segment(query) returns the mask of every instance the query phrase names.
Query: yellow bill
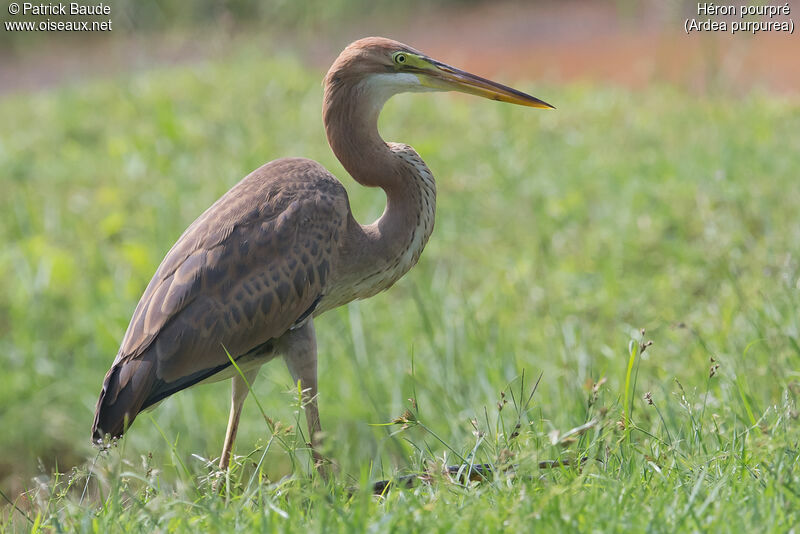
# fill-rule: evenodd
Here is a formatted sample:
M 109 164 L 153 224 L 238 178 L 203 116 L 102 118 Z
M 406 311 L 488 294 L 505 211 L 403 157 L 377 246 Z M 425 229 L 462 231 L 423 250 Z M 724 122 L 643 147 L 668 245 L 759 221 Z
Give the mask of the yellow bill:
M 426 57 L 421 59 L 427 64 L 416 72 L 422 84 L 433 89 L 457 91 L 475 95 L 494 100 L 531 107 L 545 109 L 555 109 L 553 106 L 535 97 L 512 88 L 453 67 Z

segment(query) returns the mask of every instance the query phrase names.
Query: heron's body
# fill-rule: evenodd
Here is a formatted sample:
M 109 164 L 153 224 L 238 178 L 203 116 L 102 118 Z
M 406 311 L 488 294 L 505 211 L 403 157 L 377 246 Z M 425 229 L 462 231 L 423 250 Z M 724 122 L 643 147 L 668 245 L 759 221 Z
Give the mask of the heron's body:
M 384 142 L 377 131 L 377 119 L 384 102 L 396 92 L 426 90 L 419 81 L 425 73 L 407 73 L 397 58 L 425 59 L 444 72 L 471 76 L 431 60 L 405 45 L 376 37 L 352 43 L 338 58 L 326 77 L 323 116 L 329 143 L 346 170 L 362 185 L 383 188 L 388 201 L 383 215 L 373 224 L 361 225 L 353 218 L 345 189 L 336 178 L 315 161 L 299 158 L 279 159 L 260 167 L 225 194 L 191 225 L 167 254 L 140 300 L 114 363 L 106 376 L 98 403 L 93 429 L 94 439 L 121 435 L 138 413 L 172 394 L 201 382 L 233 377 L 233 406 L 220 466 L 226 467 L 248 385 L 229 360 L 233 358 L 249 383 L 262 364 L 282 354 L 295 380 L 300 380 L 310 400 L 307 414 L 312 442 L 320 428 L 316 402 L 317 375 L 313 317 L 358 298 L 369 297 L 391 286 L 416 263 L 433 230 L 436 192 L 432 173 L 410 146 Z M 534 98 L 474 76 L 472 92 L 482 91 L 528 105 L 544 104 Z

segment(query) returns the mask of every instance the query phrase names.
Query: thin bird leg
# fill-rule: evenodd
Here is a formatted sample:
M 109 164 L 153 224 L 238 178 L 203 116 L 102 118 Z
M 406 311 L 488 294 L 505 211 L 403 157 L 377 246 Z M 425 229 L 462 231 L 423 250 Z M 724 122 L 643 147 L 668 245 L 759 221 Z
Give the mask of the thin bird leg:
M 286 339 L 286 345 L 284 351 L 284 359 L 295 384 L 299 381 L 302 394 L 302 402 L 305 410 L 312 454 L 317 471 L 326 479 L 328 474 L 325 465 L 325 461 L 320 452 L 321 438 L 321 425 L 318 407 L 317 372 L 317 349 L 313 323 L 309 320 L 305 325 L 291 332 Z
M 245 381 L 240 374 L 233 375 L 232 384 L 231 407 L 229 418 L 224 444 L 220 459 L 219 468 L 224 471 L 228 468 L 234 441 L 238 430 L 239 422 L 243 404 L 249 392 L 248 383 L 251 387 L 257 375 L 258 368 L 244 372 Z

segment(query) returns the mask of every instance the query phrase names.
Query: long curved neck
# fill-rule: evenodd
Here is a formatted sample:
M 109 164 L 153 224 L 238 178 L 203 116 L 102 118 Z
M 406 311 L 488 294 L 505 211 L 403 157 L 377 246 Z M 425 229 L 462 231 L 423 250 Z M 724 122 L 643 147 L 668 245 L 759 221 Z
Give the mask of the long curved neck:
M 326 87 L 323 109 L 323 116 L 327 137 L 332 150 L 349 174 L 361 185 L 382 188 L 387 196 L 386 210 L 374 224 L 363 226 L 354 222 L 351 233 L 346 239 L 343 261 L 352 263 L 343 267 L 343 271 L 355 273 L 362 279 L 371 278 L 377 292 L 390 285 L 415 264 L 432 230 L 435 210 L 435 184 L 431 173 L 416 153 L 409 146 L 385 143 L 379 134 L 377 124 L 379 112 L 390 94 L 364 84 L 348 84 L 329 80 Z M 386 273 L 385 279 L 375 280 L 378 270 Z
M 390 95 L 370 90 L 370 86 L 364 81 L 354 84 L 331 80 L 326 86 L 323 107 L 323 119 L 328 141 L 334 153 L 347 171 L 359 184 L 370 187 L 381 187 L 387 192 L 387 196 L 394 193 L 397 187 L 403 183 L 403 176 L 399 176 L 395 171 L 403 169 L 395 155 L 379 135 L 377 125 L 378 117 L 383 105 Z

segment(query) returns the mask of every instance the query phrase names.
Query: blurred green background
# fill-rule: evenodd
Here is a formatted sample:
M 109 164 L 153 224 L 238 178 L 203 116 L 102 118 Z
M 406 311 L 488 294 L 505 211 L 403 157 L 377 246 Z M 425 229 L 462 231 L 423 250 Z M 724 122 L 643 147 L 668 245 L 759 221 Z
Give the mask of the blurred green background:
M 307 35 L 323 28 L 362 21 L 367 17 L 390 17 L 396 21 L 405 21 L 414 16 L 441 7 L 457 9 L 476 4 L 479 0 L 408 0 L 401 5 L 389 0 L 310 0 L 303 2 L 287 0 L 201 0 L 190 2 L 171 0 L 112 0 L 101 3 L 111 8 L 112 32 L 102 36 L 65 32 L 52 32 L 43 39 L 42 33 L 25 33 L 5 31 L 0 34 L 0 44 L 13 48 L 20 48 L 41 45 L 43 40 L 55 41 L 118 38 L 133 35 L 155 35 L 179 31 L 223 31 L 227 30 L 248 31 L 273 31 L 282 30 Z M 1 15 L 3 20 L 36 21 L 47 20 L 47 16 L 39 17 L 30 11 L 12 17 L 5 8 Z M 52 21 L 94 20 L 90 17 L 68 16 L 50 15 Z M 94 2 L 81 5 L 96 5 L 102 2 Z M 98 20 L 110 18 L 100 16 Z
M 480 418 L 508 384 L 544 373 L 530 417 L 541 434 L 583 424 L 593 383 L 609 379 L 600 402 L 618 419 L 630 341 L 644 327 L 655 342 L 641 362 L 637 394 L 652 390 L 669 425 L 681 428 L 684 410 L 675 379 L 694 396 L 710 388 L 704 402 L 720 426 L 737 431 L 760 423 L 762 414 L 785 414 L 775 449 L 796 441 L 800 276 L 800 109 L 791 85 L 741 84 L 723 65 L 709 78 L 674 79 L 669 61 L 650 58 L 655 66 L 640 79 L 628 79 L 624 56 L 610 57 L 606 77 L 596 64 L 581 66 L 586 54 L 604 52 L 570 33 L 581 15 L 616 21 L 612 35 L 597 35 L 615 51 L 620 34 L 653 41 L 650 5 L 620 2 L 599 5 L 585 2 L 512 4 L 499 8 L 473 1 L 405 2 L 341 0 L 321 2 L 114 2 L 114 20 L 123 30 L 108 47 L 108 60 L 72 76 L 53 65 L 80 56 L 87 43 L 57 45 L 39 35 L 0 35 L 4 78 L 0 107 L 0 398 L 0 488 L 13 497 L 59 470 L 64 472 L 94 456 L 88 440 L 96 397 L 136 303 L 160 260 L 189 223 L 240 178 L 266 161 L 283 156 L 305 156 L 321 162 L 345 183 L 358 220 L 369 223 L 383 212 L 383 194 L 357 188 L 329 151 L 321 124 L 321 75 L 344 43 L 391 25 L 393 36 L 422 36 L 414 45 L 442 60 L 502 78 L 556 105 L 556 112 L 541 112 L 448 95 L 406 95 L 391 100 L 380 120 L 384 139 L 411 143 L 434 171 L 439 189 L 436 229 L 419 265 L 389 292 L 332 312 L 316 321 L 320 345 L 321 411 L 332 458 L 353 477 L 367 464 L 375 476 L 405 466 L 423 441 L 436 454 L 444 447 L 412 428 L 408 442 L 381 426 L 402 413 L 414 395 L 426 422 L 450 443 L 471 448 L 471 418 Z M 192 469 L 204 469 L 192 455 L 217 456 L 228 417 L 228 382 L 182 392 L 135 422 L 123 455 L 133 460 L 152 452 L 157 464 L 172 462 L 169 441 Z M 254 390 L 269 415 L 287 425 L 302 424 L 283 364 L 275 361 L 264 368 Z M 173 34 L 196 46 L 203 31 L 213 51 L 162 62 L 140 39 L 169 44 Z M 246 406 L 236 452 L 247 453 L 269 434 L 251 398 Z M 501 26 L 516 18 L 536 25 L 538 11 L 562 14 L 563 34 L 530 35 L 531 43 L 514 40 L 526 27 Z M 524 56 L 561 42 L 561 69 L 551 70 L 544 54 L 537 67 L 519 68 L 523 59 L 503 58 L 503 46 Z M 677 2 L 657 19 L 666 42 L 685 38 L 672 25 L 686 4 Z M 446 23 L 448 12 L 460 32 L 472 22 L 474 34 L 444 37 L 419 30 Z M 279 449 L 269 454 L 268 473 L 275 478 L 292 471 L 289 456 Z M 712 64 L 730 51 L 717 42 L 696 44 Z M 88 39 L 96 59 L 103 36 L 70 36 L 69 40 Z M 642 410 L 640 425 L 659 429 L 657 418 Z M 143 61 L 113 64 L 122 49 Z M 712 356 L 722 367 L 712 384 L 707 377 Z M 490 51 L 481 42 L 505 35 Z M 759 51 L 763 43 L 751 41 L 748 53 Z

